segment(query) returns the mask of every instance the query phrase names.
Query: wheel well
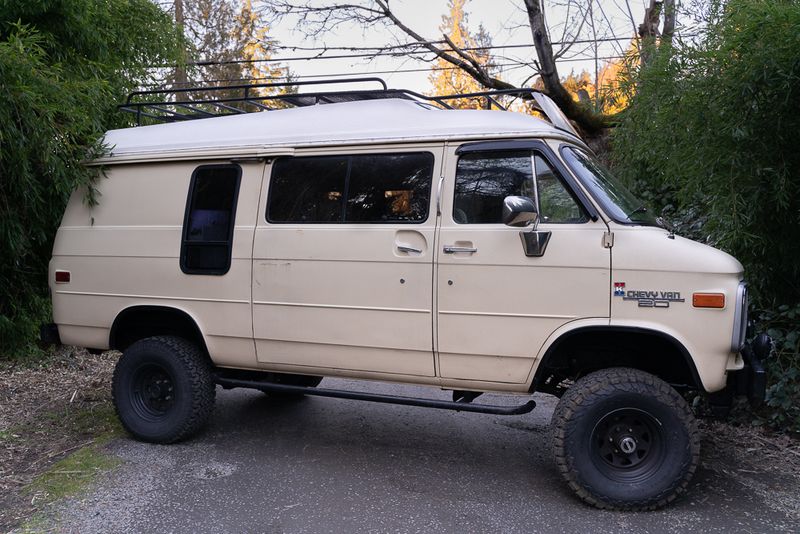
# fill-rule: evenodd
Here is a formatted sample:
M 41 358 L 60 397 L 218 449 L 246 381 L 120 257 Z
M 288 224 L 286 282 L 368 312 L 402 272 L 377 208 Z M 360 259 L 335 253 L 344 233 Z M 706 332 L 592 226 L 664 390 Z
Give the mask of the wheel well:
M 630 327 L 587 327 L 562 335 L 546 352 L 533 380 L 532 390 L 562 395 L 569 383 L 591 372 L 612 367 L 626 367 L 638 369 L 657 376 L 678 389 L 703 389 L 699 376 L 690 355 L 683 345 L 672 337 L 657 331 Z
M 134 342 L 148 337 L 168 335 L 180 337 L 194 343 L 206 354 L 208 353 L 204 338 L 196 323 L 186 312 L 174 308 L 155 306 L 135 306 L 126 309 L 119 313 L 112 326 L 110 334 L 109 345 L 111 349 L 123 351 Z

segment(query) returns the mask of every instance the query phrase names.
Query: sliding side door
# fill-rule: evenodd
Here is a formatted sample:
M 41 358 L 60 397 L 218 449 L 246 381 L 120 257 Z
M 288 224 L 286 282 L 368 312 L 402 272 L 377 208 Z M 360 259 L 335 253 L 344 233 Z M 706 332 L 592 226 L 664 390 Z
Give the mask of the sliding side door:
M 442 147 L 431 144 L 366 150 L 311 151 L 276 159 L 269 170 L 268 198 L 264 202 L 254 241 L 253 288 L 254 332 L 258 361 L 273 369 L 312 374 L 315 369 L 337 370 L 342 374 L 360 375 L 380 373 L 399 380 L 404 376 L 434 376 L 432 337 L 433 262 L 436 216 L 433 184 L 441 165 Z

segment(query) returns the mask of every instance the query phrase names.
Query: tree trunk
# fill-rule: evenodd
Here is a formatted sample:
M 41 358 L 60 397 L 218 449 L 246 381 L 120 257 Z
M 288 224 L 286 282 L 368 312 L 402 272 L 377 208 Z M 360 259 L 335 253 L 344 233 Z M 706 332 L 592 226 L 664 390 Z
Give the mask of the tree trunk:
M 547 93 L 561 109 L 567 117 L 576 122 L 585 132 L 594 134 L 611 124 L 607 117 L 593 113 L 577 103 L 561 83 L 557 69 L 552 46 L 546 26 L 542 7 L 541 0 L 524 0 L 540 69 L 540 75 Z
M 664 0 L 664 19 L 663 28 L 661 36 L 661 41 L 662 45 L 666 44 L 671 46 L 676 24 L 676 11 L 675 0 Z
M 187 86 L 186 61 L 186 51 L 183 42 L 181 45 L 181 57 L 175 69 L 174 77 L 176 86 L 183 87 Z M 175 20 L 178 30 L 182 38 L 184 37 L 184 17 L 183 0 L 174 0 Z

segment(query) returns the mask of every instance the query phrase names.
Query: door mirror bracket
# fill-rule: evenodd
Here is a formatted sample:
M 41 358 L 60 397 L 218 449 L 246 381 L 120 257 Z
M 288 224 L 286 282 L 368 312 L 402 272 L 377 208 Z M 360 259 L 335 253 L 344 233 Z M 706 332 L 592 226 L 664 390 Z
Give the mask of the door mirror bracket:
M 519 234 L 522 242 L 525 255 L 529 257 L 540 257 L 544 255 L 548 243 L 551 236 L 551 231 L 543 231 L 533 230 L 528 232 L 520 231 Z

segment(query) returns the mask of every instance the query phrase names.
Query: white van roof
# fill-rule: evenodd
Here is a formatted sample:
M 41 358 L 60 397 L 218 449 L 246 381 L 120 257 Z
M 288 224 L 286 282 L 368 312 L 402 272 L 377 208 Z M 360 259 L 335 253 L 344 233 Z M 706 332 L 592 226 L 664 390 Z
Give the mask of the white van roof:
M 121 163 L 135 161 L 157 161 L 175 159 L 209 159 L 220 157 L 291 154 L 294 148 L 329 145 L 345 145 L 456 139 L 460 140 L 532 136 L 558 137 L 583 144 L 580 140 L 554 127 L 548 122 L 523 113 L 481 110 L 447 110 L 412 100 L 392 98 L 356 101 L 242 114 L 113 130 L 106 133 L 104 141 L 111 149 L 111 155 L 97 160 L 95 164 Z

